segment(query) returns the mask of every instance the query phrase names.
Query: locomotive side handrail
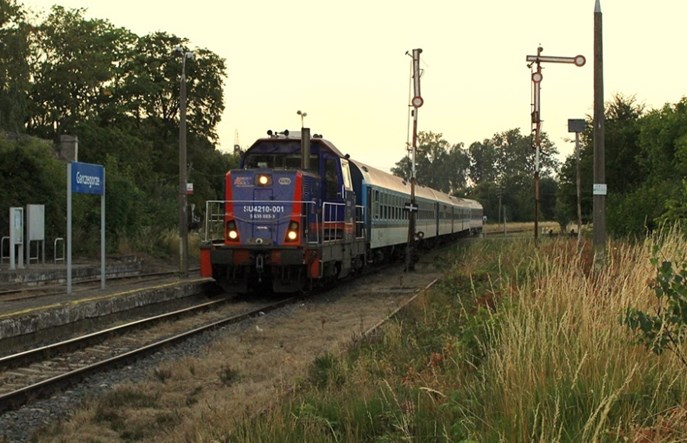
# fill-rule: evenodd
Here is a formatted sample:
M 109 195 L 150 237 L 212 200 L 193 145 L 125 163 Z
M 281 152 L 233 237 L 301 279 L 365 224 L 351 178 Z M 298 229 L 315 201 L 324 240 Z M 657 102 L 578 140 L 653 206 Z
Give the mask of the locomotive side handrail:
M 366 238 L 365 215 L 366 217 L 365 207 L 361 205 L 356 205 L 355 210 L 356 208 L 356 227 L 355 234 L 356 238 Z

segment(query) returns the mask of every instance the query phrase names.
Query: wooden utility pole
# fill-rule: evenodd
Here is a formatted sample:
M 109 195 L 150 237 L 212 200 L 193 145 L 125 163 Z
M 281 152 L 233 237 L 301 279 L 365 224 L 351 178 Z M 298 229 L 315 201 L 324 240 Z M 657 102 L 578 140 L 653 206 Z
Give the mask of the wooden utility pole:
M 599 0 L 595 0 L 594 21 L 594 129 L 593 140 L 594 150 L 593 174 L 594 178 L 593 191 L 593 229 L 594 263 L 598 266 L 605 266 L 606 223 L 605 216 L 605 200 L 607 192 L 607 186 L 605 182 L 605 122 L 603 76 L 603 52 L 602 29 L 602 14 Z

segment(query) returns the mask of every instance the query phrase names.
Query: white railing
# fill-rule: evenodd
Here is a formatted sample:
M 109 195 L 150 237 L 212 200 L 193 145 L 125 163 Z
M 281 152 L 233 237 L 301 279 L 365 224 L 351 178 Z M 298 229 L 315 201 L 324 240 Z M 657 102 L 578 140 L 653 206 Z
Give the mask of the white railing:
M 0 251 L 0 263 L 4 263 L 6 258 L 9 263 L 9 255 L 6 257 L 4 254 L 5 249 L 5 245 L 6 241 L 9 245 L 10 237 L 8 236 L 3 236 L 1 240 Z
M 65 247 L 64 238 L 60 237 L 54 239 L 54 263 L 56 263 L 60 261 L 64 262 L 65 258 Z M 58 253 L 58 244 L 61 244 L 62 247 L 61 252 L 61 257 Z

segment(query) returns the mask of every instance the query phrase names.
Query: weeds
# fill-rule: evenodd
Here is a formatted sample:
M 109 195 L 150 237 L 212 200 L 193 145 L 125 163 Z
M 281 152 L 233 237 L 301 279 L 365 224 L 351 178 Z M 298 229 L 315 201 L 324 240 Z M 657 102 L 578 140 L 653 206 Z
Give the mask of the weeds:
M 675 354 L 687 369 L 687 358 L 681 346 L 685 339 L 687 332 L 687 263 L 683 262 L 678 265 L 679 270 L 675 271 L 673 263 L 667 260 L 660 261 L 658 255 L 660 251 L 659 244 L 654 244 L 651 263 L 656 269 L 656 277 L 649 282 L 649 286 L 654 292 L 656 299 L 655 314 L 648 314 L 638 308 L 628 308 L 623 322 L 631 329 L 638 332 L 636 342 L 643 344 L 655 354 L 660 354 L 667 349 Z
M 160 382 L 164 383 L 169 379 L 172 377 L 172 373 L 170 369 L 158 367 L 153 370 L 154 375 Z
M 234 383 L 239 380 L 240 375 L 239 371 L 232 368 L 228 366 L 223 366 L 219 372 L 218 376 L 221 382 L 225 386 L 230 386 Z

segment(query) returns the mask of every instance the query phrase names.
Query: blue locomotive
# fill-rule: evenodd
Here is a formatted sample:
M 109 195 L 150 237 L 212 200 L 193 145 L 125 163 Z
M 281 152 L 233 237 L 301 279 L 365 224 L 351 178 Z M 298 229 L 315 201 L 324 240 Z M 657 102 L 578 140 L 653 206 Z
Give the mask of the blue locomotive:
M 206 239 L 200 250 L 201 276 L 211 277 L 228 291 L 246 292 L 262 287 L 269 287 L 275 292 L 292 292 L 360 272 L 367 265 L 404 255 L 408 237 L 408 224 L 411 187 L 407 181 L 352 159 L 340 152 L 332 143 L 317 135 L 311 137 L 307 128 L 300 132 L 268 133 L 268 137 L 257 140 L 242 156 L 239 169 L 228 171 L 225 182 L 225 200 L 206 202 Z M 431 245 L 442 239 L 478 233 L 482 230 L 482 207 L 477 201 L 459 198 L 422 186 L 415 186 L 416 216 L 416 238 L 424 244 Z

